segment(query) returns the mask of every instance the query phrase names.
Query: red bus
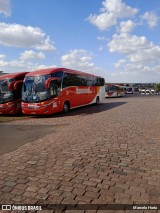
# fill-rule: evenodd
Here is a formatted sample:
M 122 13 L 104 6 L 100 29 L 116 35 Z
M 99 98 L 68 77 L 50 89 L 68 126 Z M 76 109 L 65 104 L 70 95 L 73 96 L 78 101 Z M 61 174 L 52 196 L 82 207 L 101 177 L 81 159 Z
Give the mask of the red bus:
M 25 114 L 50 114 L 62 111 L 67 112 L 71 109 L 74 108 L 94 103 L 99 103 L 105 95 L 104 82 L 104 78 L 83 72 L 73 70 L 64 68 L 49 68 L 51 69 L 46 69 L 34 71 L 27 74 L 24 81 L 22 92 L 22 112 Z
M 105 87 L 105 97 L 120 97 L 124 96 L 124 91 L 123 86 L 119 85 L 110 84 L 106 84 Z
M 25 75 L 29 72 L 21 72 L 19 73 L 5 74 L 0 76 L 0 114 L 15 114 L 21 112 L 21 100 L 22 86 Z

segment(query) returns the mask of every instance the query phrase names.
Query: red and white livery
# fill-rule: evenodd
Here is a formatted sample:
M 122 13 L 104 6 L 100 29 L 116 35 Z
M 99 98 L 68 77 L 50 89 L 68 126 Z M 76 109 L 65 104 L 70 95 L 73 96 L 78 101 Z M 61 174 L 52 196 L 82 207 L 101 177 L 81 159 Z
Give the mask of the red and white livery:
M 1 76 L 0 77 L 0 114 L 13 114 L 20 113 L 21 111 L 21 96 L 23 80 L 27 72 L 21 72 L 19 73 L 5 74 Z
M 51 69 L 46 69 L 34 71 L 27 74 L 24 80 L 24 83 L 22 91 L 22 112 L 25 114 L 51 114 L 62 111 L 67 112 L 71 109 L 74 108 L 94 103 L 98 103 L 102 101 L 103 97 L 105 97 L 104 80 L 103 78 L 83 72 L 78 71 L 64 68 L 49 68 Z
M 124 91 L 123 86 L 119 85 L 110 84 L 106 84 L 105 87 L 105 97 L 120 97 L 124 96 Z

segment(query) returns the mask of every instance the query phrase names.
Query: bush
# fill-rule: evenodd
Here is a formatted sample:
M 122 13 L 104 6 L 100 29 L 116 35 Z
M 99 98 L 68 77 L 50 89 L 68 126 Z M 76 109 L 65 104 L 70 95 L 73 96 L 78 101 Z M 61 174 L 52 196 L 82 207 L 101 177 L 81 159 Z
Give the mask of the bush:
M 158 84 L 157 85 L 157 90 L 160 91 L 160 83 Z

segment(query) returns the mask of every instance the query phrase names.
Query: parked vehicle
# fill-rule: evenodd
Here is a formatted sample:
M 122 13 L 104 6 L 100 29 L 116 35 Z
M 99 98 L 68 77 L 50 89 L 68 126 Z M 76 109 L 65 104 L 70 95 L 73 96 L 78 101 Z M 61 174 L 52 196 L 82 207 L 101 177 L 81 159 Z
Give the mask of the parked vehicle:
M 106 84 L 105 87 L 105 97 L 120 97 L 124 96 L 124 90 L 122 86 L 118 85 L 110 84 Z
M 134 87 L 133 89 L 133 93 L 137 93 L 138 95 L 139 91 L 139 88 L 138 87 Z
M 133 94 L 134 92 L 134 88 L 132 87 L 124 87 L 124 90 L 125 94 Z
M 27 74 L 24 80 L 24 83 L 22 91 L 22 112 L 25 114 L 50 114 L 62 111 L 67 112 L 71 109 L 74 108 L 94 103 L 98 104 L 105 97 L 104 78 L 86 73 L 74 70 L 63 68 L 49 68 L 51 69 L 46 69 L 34 71 Z
M 17 73 L 5 74 L 0 76 L 0 114 L 15 114 L 21 112 L 21 96 L 23 80 L 27 72 L 19 72 L 21 73 Z
M 157 90 L 155 90 L 155 94 L 158 95 L 160 94 L 160 92 Z
M 150 92 L 153 96 L 155 94 L 155 90 L 153 89 L 151 89 Z
M 146 93 L 145 94 L 145 89 L 141 89 L 141 95 L 145 95 Z
M 145 93 L 146 95 L 150 95 L 150 90 L 146 90 Z

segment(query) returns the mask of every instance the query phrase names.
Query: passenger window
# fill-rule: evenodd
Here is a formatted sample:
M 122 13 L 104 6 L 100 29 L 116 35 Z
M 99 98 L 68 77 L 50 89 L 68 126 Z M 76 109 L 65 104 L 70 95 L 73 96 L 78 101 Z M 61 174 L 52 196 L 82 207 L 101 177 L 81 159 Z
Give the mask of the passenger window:
M 50 95 L 53 97 L 58 95 L 59 93 L 58 81 L 51 81 L 50 84 Z

